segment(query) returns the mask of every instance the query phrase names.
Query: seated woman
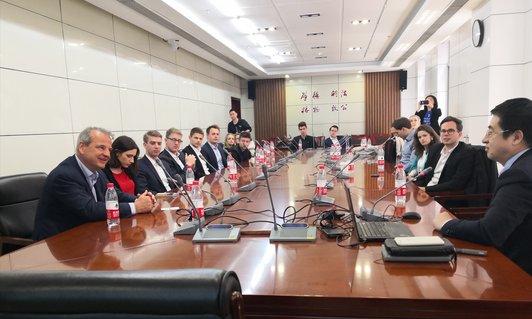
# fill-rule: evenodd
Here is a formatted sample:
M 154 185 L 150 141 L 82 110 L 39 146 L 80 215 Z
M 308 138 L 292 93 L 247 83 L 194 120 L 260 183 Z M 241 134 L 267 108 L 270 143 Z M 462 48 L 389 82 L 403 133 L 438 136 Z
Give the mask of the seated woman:
M 410 180 L 418 174 L 425 168 L 428 152 L 429 147 L 434 144 L 440 142 L 440 138 L 433 128 L 427 125 L 422 125 L 417 128 L 413 142 L 414 151 L 416 155 L 416 159 L 413 164 L 411 170 L 408 174 L 407 179 Z
M 224 148 L 229 151 L 235 147 L 236 143 L 236 138 L 235 134 L 231 133 L 228 133 L 226 136 L 224 144 Z
M 135 195 L 137 194 L 136 184 L 135 180 L 136 176 L 136 164 L 139 154 L 139 148 L 133 139 L 127 136 L 119 136 L 113 141 L 110 155 L 110 159 L 106 166 L 103 170 L 110 181 L 114 183 L 115 187 L 119 189 L 123 192 L 129 193 Z

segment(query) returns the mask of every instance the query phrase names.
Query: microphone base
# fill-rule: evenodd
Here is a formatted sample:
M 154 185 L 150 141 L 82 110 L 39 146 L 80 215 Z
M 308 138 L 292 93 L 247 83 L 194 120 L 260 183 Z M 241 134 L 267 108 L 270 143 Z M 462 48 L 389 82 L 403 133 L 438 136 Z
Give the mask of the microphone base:
M 237 189 L 238 192 L 248 192 L 256 188 L 256 184 L 255 182 L 251 182 L 250 184 L 244 185 Z
M 271 231 L 269 240 L 272 242 L 308 242 L 315 241 L 317 236 L 316 226 L 309 226 L 305 224 L 283 224 L 286 226 L 280 226 L 277 230 L 273 229 Z
M 224 206 L 222 202 L 217 202 L 219 203 L 212 205 L 214 206 L 206 207 L 204 210 L 205 215 L 207 216 L 211 216 L 220 214 L 223 212 L 224 208 L 223 206 Z
M 192 242 L 196 243 L 209 242 L 207 243 L 220 242 L 235 242 L 239 240 L 240 236 L 240 228 L 233 227 L 229 228 L 211 228 L 207 227 L 202 229 L 202 232 L 198 231 L 195 232 Z M 216 224 L 212 226 L 218 227 L 223 224 Z
M 339 174 L 339 175 L 335 177 L 338 179 L 348 179 L 352 177 L 348 175 L 341 173 L 343 174 Z
M 342 169 L 338 166 L 336 165 L 332 167 L 331 170 L 335 171 L 339 171 Z
M 264 175 L 265 174 L 260 174 L 262 175 L 258 175 L 255 179 L 256 180 L 265 180 L 266 179 Z
M 314 196 L 313 200 L 313 204 L 317 206 L 326 206 L 333 205 L 335 201 L 335 198 L 324 195 L 320 195 L 322 196 Z
M 361 207 L 360 212 L 361 219 L 369 222 L 384 221 L 388 221 L 388 219 L 383 216 L 382 213 L 374 211 L 372 213 L 372 210 L 365 207 Z
M 337 162 L 333 160 L 332 160 L 328 158 L 329 159 L 326 159 L 325 163 L 328 164 L 334 164 Z
M 274 172 L 278 170 L 279 168 L 279 166 L 277 165 L 275 165 L 273 166 L 269 168 L 268 167 L 268 172 Z
M 194 235 L 198 229 L 198 221 L 196 220 L 193 221 L 184 223 L 175 231 L 174 232 L 174 236 L 185 235 Z
M 235 194 L 228 198 L 223 200 L 222 203 L 225 206 L 229 206 L 235 204 L 239 199 L 240 201 L 240 196 L 239 194 Z

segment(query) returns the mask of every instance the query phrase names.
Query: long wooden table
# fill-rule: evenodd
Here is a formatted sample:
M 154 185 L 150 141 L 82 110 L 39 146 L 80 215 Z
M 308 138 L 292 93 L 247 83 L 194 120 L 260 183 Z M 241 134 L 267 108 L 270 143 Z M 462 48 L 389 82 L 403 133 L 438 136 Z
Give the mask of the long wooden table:
M 264 231 L 272 228 L 272 218 L 271 212 L 253 213 L 242 210 L 263 211 L 271 208 L 264 181 L 257 181 L 259 187 L 248 193 L 240 193 L 253 202 L 249 203 L 244 199 L 228 209 L 224 222 L 238 222 L 232 216 L 254 222 L 243 228 L 243 235 L 238 243 L 193 244 L 190 236 L 173 237 L 173 232 L 184 219 L 172 211 L 159 211 L 121 220 L 120 233 L 109 233 L 104 222 L 88 223 L 7 255 L 0 257 L 0 271 L 33 271 L 56 270 L 64 271 L 163 269 L 207 267 L 235 270 L 242 284 L 247 318 L 500 318 L 532 318 L 532 278 L 495 249 L 457 240 L 452 240 L 457 247 L 484 249 L 489 253 L 487 257 L 459 256 L 455 268 L 451 264 L 407 263 L 383 263 L 379 243 L 365 244 L 351 249 L 338 247 L 334 239 L 329 239 L 320 233 L 317 241 L 310 243 L 270 243 Z M 315 183 L 315 167 L 324 157 L 320 151 L 306 152 L 272 175 L 270 179 L 277 214 L 281 215 L 289 204 L 300 210 L 298 216 L 309 223 L 314 223 L 314 213 L 327 209 L 322 207 L 304 207 L 313 194 L 314 188 L 306 185 Z M 351 187 L 354 206 L 358 210 L 361 205 L 369 206 L 387 191 L 392 190 L 394 181 L 391 168 L 387 167 L 383 189 L 378 188 L 377 178 L 370 176 L 377 171 L 374 162 L 356 162 L 354 177 L 347 181 Z M 420 221 L 406 221 L 415 235 L 433 235 L 432 219 L 443 208 L 412 186 L 409 186 L 406 211 L 415 210 L 423 214 Z M 230 186 L 225 183 L 213 182 L 211 189 L 216 197 L 228 196 Z M 337 184 L 328 194 L 335 197 L 339 206 L 347 207 L 343 188 Z M 394 200 L 392 194 L 376 207 L 381 210 Z M 250 177 L 243 172 L 239 184 L 246 183 Z

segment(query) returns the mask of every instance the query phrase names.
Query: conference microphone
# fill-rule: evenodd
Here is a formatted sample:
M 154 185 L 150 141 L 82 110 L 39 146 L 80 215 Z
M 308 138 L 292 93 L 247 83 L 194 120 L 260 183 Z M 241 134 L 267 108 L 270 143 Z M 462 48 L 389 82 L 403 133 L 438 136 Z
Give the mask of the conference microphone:
M 251 182 L 238 188 L 237 191 L 238 192 L 248 192 L 256 188 L 256 183 L 253 181 L 251 181 Z M 234 161 L 238 167 L 245 172 L 250 176 L 251 176 L 249 171 L 244 168 L 240 163 L 233 158 Z M 225 153 L 229 156 L 233 156 L 224 148 Z
M 231 189 L 231 194 L 229 198 L 222 201 L 223 205 L 232 205 L 236 203 L 236 202 L 240 200 L 240 195 L 233 192 L 232 187 Z M 198 152 L 198 157 L 207 163 L 208 166 L 216 171 L 218 171 L 204 158 L 203 154 L 199 153 Z M 220 173 L 220 177 L 227 183 L 231 186 L 231 182 L 225 178 L 226 177 L 221 174 Z
M 283 145 L 287 147 L 291 154 L 295 153 L 294 152 L 293 153 L 289 145 L 286 144 L 283 140 L 278 137 L 276 137 L 278 141 L 280 141 Z
M 191 207 L 194 212 L 197 219 L 190 222 L 184 223 L 174 232 L 174 236 L 181 235 L 192 235 L 198 232 L 203 232 L 200 215 L 198 211 L 184 185 L 182 178 L 178 173 L 174 177 L 179 189 L 184 196 L 186 200 Z
M 339 171 L 341 168 L 337 165 L 350 153 L 348 152 L 354 149 L 354 146 L 348 150 L 337 160 L 331 162 L 334 164 L 328 172 L 328 173 L 331 171 Z M 347 178 L 349 177 L 344 177 Z
M 377 204 L 386 197 L 400 188 L 410 183 L 415 182 L 419 178 L 424 176 L 432 171 L 433 169 L 432 167 L 428 167 L 423 170 L 411 180 L 406 182 L 399 186 L 393 189 L 377 199 L 370 210 L 362 206 L 360 210 L 360 214 L 362 219 L 368 221 L 384 221 L 389 220 L 384 217 L 382 213 L 375 214 L 374 210 Z
M 163 170 L 169 183 L 172 182 L 177 189 L 178 187 L 177 182 L 174 180 L 166 169 L 159 157 L 155 157 L 155 161 Z
M 321 206 L 326 205 L 330 205 L 334 204 L 335 200 L 335 199 L 326 195 L 319 194 L 316 194 L 313 199 L 313 204 L 316 205 Z M 351 160 L 333 177 L 324 185 L 324 188 L 328 188 L 334 179 L 339 178 L 345 178 L 341 175 L 346 168 L 357 159 L 361 156 L 357 154 L 355 154 Z
M 267 166 L 263 163 L 261 167 L 265 178 L 272 210 L 274 227 L 270 234 L 270 242 L 291 241 L 316 241 L 316 226 L 310 226 L 305 223 L 285 223 L 278 227 L 276 220 L 276 214 L 268 176 L 269 175 Z

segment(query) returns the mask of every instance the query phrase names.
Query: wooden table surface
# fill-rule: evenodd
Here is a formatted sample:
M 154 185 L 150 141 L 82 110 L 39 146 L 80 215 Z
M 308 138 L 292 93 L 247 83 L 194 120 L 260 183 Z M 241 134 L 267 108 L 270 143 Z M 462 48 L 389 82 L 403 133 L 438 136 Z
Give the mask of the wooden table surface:
M 242 228 L 243 234 L 238 243 L 193 244 L 190 236 L 174 237 L 173 233 L 184 220 L 173 211 L 163 211 L 122 219 L 120 232 L 109 233 L 105 222 L 88 223 L 7 255 L 0 257 L 0 271 L 46 271 L 123 270 L 194 268 L 221 268 L 235 271 L 241 281 L 247 318 L 327 318 L 332 317 L 355 318 L 501 318 L 509 315 L 513 318 L 532 318 L 532 278 L 495 249 L 453 239 L 454 246 L 488 250 L 488 257 L 480 257 L 459 255 L 456 265 L 437 263 L 383 263 L 379 243 L 364 244 L 354 248 L 340 248 L 334 239 L 329 239 L 319 232 L 318 241 L 309 243 L 270 243 L 266 233 L 272 226 L 272 212 L 254 213 L 243 210 L 258 211 L 271 210 L 270 202 L 264 181 L 257 181 L 258 187 L 249 193 L 240 193 L 243 199 L 227 209 L 225 217 L 214 222 L 239 222 L 231 216 L 254 222 Z M 316 213 L 331 208 L 307 206 L 315 187 L 304 185 L 315 184 L 315 166 L 324 159 L 321 150 L 304 153 L 276 172 L 271 174 L 270 181 L 277 215 L 282 215 L 286 207 L 293 206 L 299 210 L 298 216 L 310 224 L 314 223 Z M 383 190 L 377 187 L 377 178 L 370 176 L 378 170 L 372 161 L 358 161 L 352 178 L 346 182 L 350 185 L 356 212 L 362 205 L 371 206 L 375 200 L 393 188 L 394 181 L 391 166 L 386 169 Z M 420 221 L 406 221 L 415 235 L 433 235 L 432 218 L 442 210 L 440 205 L 413 186 L 408 186 L 406 211 L 416 210 L 423 215 Z M 222 181 L 218 183 L 206 178 L 205 188 L 210 190 L 220 199 L 230 193 L 230 185 Z M 329 193 L 341 207 L 348 207 L 342 186 L 338 184 Z M 380 211 L 393 201 L 392 194 L 376 206 Z M 243 171 L 239 183 L 246 183 L 249 178 Z M 348 239 L 342 245 L 356 240 Z M 206 205 L 214 201 L 208 198 Z

